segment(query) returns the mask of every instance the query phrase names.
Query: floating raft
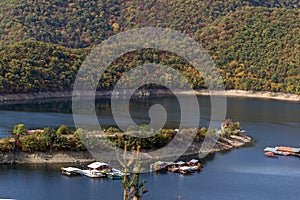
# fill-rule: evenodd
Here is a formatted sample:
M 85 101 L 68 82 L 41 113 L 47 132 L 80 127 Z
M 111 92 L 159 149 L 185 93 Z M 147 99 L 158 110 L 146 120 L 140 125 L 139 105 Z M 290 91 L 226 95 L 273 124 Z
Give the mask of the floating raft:
M 277 146 L 275 147 L 267 147 L 263 150 L 267 153 L 270 152 L 275 154 L 275 155 L 292 156 L 299 156 L 300 158 L 300 148 L 289 147 Z
M 198 171 L 202 171 L 203 169 L 202 165 L 201 164 L 198 160 L 194 159 L 193 159 L 188 162 L 181 161 L 175 162 L 168 162 L 158 161 L 150 165 L 150 169 L 151 171 L 164 172 L 168 171 L 176 173 L 187 174 L 194 173 L 192 172 Z

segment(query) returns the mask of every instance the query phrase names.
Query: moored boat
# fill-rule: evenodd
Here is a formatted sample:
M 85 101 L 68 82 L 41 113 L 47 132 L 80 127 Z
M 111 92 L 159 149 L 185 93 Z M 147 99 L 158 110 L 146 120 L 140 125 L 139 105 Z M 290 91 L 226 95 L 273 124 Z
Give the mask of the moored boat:
M 84 175 L 92 178 L 98 178 L 105 177 L 106 175 L 105 171 L 110 171 L 110 167 L 109 164 L 101 162 L 94 162 L 92 163 L 87 166 L 88 168 L 88 170 L 82 170 L 84 171 Z
M 113 168 L 112 168 L 110 172 L 106 173 L 107 178 L 114 180 L 123 179 L 123 177 L 126 175 L 121 171 L 117 169 Z M 126 176 L 130 174 L 128 173 L 127 173 Z
M 169 166 L 168 168 L 168 172 L 169 171 L 174 173 L 179 172 L 179 168 L 173 165 L 174 166 Z
M 178 161 L 176 164 L 178 168 L 179 172 L 179 173 L 184 174 L 189 174 L 194 172 L 194 170 L 192 170 L 192 169 L 189 165 L 189 164 L 183 161 Z
M 189 166 L 183 166 L 179 168 L 179 173 L 183 174 L 184 175 L 191 174 L 193 172 Z
M 84 175 L 88 177 L 95 178 L 99 178 L 106 177 L 106 176 L 110 179 L 121 179 L 123 178 L 125 174 L 121 171 L 117 169 L 113 168 L 113 167 L 106 163 L 100 162 L 94 162 L 88 165 L 86 170 L 78 169 L 80 168 L 70 167 L 63 167 L 61 168 L 61 172 L 65 175 L 71 176 L 80 175 Z M 126 173 L 126 176 L 130 174 L 128 173 Z
M 79 169 L 80 168 L 70 167 L 62 167 L 61 170 L 62 174 L 69 176 L 74 176 L 81 175 L 83 174 L 83 170 Z
M 114 172 L 111 172 L 107 173 L 107 178 L 112 179 L 110 180 L 114 180 L 123 179 L 124 175 L 123 173 Z
M 168 169 L 168 163 L 166 163 L 168 162 L 159 161 L 155 162 L 156 163 L 150 165 L 150 170 L 153 171 L 162 172 L 166 172 Z
M 192 173 L 196 171 L 201 171 L 204 169 L 199 161 L 200 160 L 193 159 L 188 162 L 181 161 L 175 162 L 164 163 L 163 166 L 166 164 L 166 169 L 171 172 L 178 172 L 184 174 Z M 161 164 L 163 163 L 158 163 Z
M 101 178 L 106 176 L 98 170 L 92 169 L 94 170 L 88 169 L 90 170 L 83 170 L 83 174 L 88 177 L 93 178 Z
M 167 165 L 167 170 L 174 173 L 179 172 L 179 170 L 176 164 L 177 163 L 172 162 L 169 162 Z
M 189 161 L 188 164 L 191 170 L 194 171 L 202 171 L 203 169 L 203 167 L 199 161 L 200 160 L 193 159 Z
M 96 170 L 100 171 L 101 173 L 105 173 L 110 171 L 112 168 L 109 164 L 102 162 L 94 162 L 92 163 L 87 166 L 89 169 Z

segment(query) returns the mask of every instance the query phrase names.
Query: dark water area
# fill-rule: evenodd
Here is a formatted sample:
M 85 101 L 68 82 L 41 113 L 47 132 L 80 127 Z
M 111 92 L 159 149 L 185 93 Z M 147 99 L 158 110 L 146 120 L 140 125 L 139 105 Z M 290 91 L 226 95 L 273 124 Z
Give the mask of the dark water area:
M 255 139 L 254 146 L 241 148 L 228 152 L 218 153 L 207 158 L 204 162 L 204 171 L 190 176 L 169 173 L 165 174 L 146 173 L 142 175 L 142 179 L 146 179 L 149 192 L 145 195 L 144 200 L 174 200 L 179 199 L 190 200 L 209 199 L 216 200 L 223 199 L 227 200 L 238 199 L 254 200 L 259 199 L 300 199 L 300 159 L 296 157 L 281 157 L 274 159 L 265 157 L 263 153 L 263 147 L 280 145 L 300 147 L 300 103 L 240 98 L 227 98 L 227 117 L 240 121 L 247 134 Z M 112 181 L 104 179 L 92 179 L 85 177 L 76 177 L 72 178 L 61 175 L 59 170 L 62 165 L 1 165 L 0 170 L 0 198 L 31 199 L 118 199 L 122 199 L 122 192 L 121 181 L 116 180 Z M 48 101 L 0 106 L 0 137 L 4 137 L 14 124 L 23 123 L 29 128 L 39 128 L 47 126 L 56 127 L 62 124 L 74 126 L 71 110 L 71 100 L 62 100 L 60 101 Z M 132 101 L 130 114 L 136 123 L 149 123 L 148 109 L 152 104 L 161 103 L 168 112 L 167 127 L 176 128 L 180 120 L 180 110 L 177 100 L 173 97 L 154 97 Z M 110 102 L 106 99 L 101 99 L 96 102 L 97 113 L 102 126 L 109 126 L 114 125 L 110 109 Z M 210 118 L 210 98 L 202 96 L 198 98 L 200 106 L 201 118 L 200 126 L 207 126 Z

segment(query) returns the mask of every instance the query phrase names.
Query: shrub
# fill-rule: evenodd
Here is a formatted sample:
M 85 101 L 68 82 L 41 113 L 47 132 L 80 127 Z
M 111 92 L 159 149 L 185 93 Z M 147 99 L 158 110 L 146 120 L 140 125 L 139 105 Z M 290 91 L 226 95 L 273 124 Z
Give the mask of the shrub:
M 21 140 L 21 145 L 22 151 L 28 152 L 41 151 L 46 151 L 47 149 L 47 141 L 46 137 L 45 137 L 41 134 L 34 134 L 32 135 L 28 135 L 21 137 L 20 142 Z
M 0 151 L 4 152 L 8 152 L 14 150 L 14 142 L 11 141 L 11 138 L 6 137 L 6 138 L 1 139 L 0 142 Z
M 24 124 L 18 124 L 14 126 L 13 133 L 15 135 L 24 135 L 26 133 L 26 129 Z
M 59 135 L 63 135 L 72 134 L 72 130 L 68 127 L 66 125 L 62 125 L 57 129 L 56 133 Z

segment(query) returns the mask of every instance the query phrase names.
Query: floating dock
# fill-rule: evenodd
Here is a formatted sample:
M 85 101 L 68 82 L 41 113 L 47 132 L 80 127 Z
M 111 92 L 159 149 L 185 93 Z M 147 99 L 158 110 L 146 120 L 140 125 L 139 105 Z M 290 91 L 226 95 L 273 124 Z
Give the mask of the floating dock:
M 296 156 L 300 157 L 300 148 L 288 147 L 281 146 L 278 146 L 274 147 L 267 147 L 264 149 L 265 155 L 270 156 L 268 157 L 272 157 L 271 154 L 272 152 L 274 155 L 291 156 Z M 271 153 L 268 153 L 269 152 Z

